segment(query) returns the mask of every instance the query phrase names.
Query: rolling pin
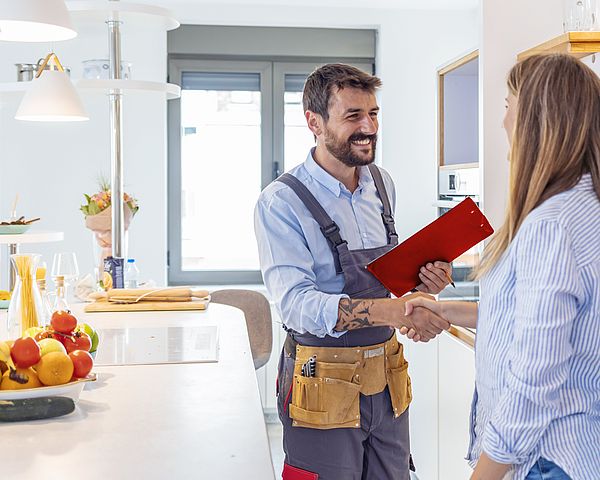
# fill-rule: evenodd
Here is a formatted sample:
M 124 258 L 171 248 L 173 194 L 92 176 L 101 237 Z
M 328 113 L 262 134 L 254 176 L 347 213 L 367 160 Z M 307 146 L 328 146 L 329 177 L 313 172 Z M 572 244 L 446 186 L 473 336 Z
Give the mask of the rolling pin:
M 139 301 L 190 301 L 194 298 L 208 298 L 209 292 L 205 290 L 199 290 L 188 288 L 158 288 L 156 289 L 112 289 L 107 292 L 101 292 L 95 293 L 90 297 L 96 300 L 106 299 L 111 302 L 130 303 L 136 303 Z

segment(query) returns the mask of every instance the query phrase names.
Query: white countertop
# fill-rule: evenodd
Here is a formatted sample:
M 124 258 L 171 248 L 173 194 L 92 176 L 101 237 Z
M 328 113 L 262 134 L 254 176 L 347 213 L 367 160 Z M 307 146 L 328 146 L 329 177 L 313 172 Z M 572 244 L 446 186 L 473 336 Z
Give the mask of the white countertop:
M 217 363 L 199 363 L 95 367 L 99 378 L 82 392 L 76 411 L 68 416 L 41 421 L 0 424 L 0 445 L 5 453 L 0 462 L 2 477 L 8 479 L 61 478 L 161 480 L 182 479 L 274 479 L 268 441 L 243 313 L 232 307 L 212 303 L 204 312 L 172 312 L 84 313 L 76 305 L 74 312 L 80 322 L 85 321 L 99 329 L 147 326 L 219 325 L 219 354 Z

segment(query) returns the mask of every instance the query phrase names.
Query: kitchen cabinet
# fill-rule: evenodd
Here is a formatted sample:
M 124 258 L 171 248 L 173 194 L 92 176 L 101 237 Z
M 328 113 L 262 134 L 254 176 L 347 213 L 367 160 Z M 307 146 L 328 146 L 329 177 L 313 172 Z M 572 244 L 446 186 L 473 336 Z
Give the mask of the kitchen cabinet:
M 454 331 L 446 332 L 439 336 L 438 345 L 438 372 L 439 398 L 438 407 L 439 429 L 438 433 L 439 463 L 439 471 L 438 480 L 452 480 L 469 478 L 472 471 L 464 458 L 467 452 L 469 441 L 469 426 L 470 410 L 475 380 L 475 372 L 474 351 L 472 347 L 456 336 Z
M 479 98 L 479 54 L 477 49 L 445 65 L 438 70 L 438 152 L 440 168 L 461 168 L 477 166 L 479 153 L 478 130 Z

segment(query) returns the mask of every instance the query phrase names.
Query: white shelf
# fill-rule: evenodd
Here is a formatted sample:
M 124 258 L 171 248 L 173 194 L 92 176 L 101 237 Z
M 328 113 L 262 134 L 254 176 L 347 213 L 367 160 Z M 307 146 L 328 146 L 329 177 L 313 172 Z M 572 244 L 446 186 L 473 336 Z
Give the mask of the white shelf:
M 77 1 L 67 1 L 67 7 L 74 17 L 74 19 L 82 18 L 89 19 L 95 22 L 104 22 L 108 20 L 119 20 L 125 23 L 133 22 L 138 23 L 142 20 L 144 16 L 149 16 L 162 21 L 165 30 L 172 30 L 177 28 L 181 25 L 174 17 L 171 11 L 161 7 L 143 4 L 129 3 L 118 1 L 87 1 L 77 0 Z
M 0 82 L 0 93 L 10 93 L 21 94 L 25 92 L 30 82 Z
M 167 100 L 175 99 L 180 97 L 181 91 L 180 87 L 174 84 L 150 81 L 130 80 L 105 80 L 83 79 L 76 82 L 77 89 L 94 90 L 103 93 L 108 93 L 109 90 L 138 91 L 162 92 L 166 94 Z
M 131 80 L 116 80 L 104 79 L 100 80 L 90 79 L 83 79 L 74 82 L 78 89 L 106 94 L 111 90 L 157 92 L 166 94 L 166 99 L 169 100 L 179 98 L 181 93 L 181 89 L 178 85 L 174 84 L 151 81 Z M 31 82 L 0 82 L 0 94 L 23 94 Z
M 19 234 L 12 234 L 0 235 L 0 244 L 26 244 L 41 243 L 61 241 L 64 239 L 64 232 L 37 231 L 39 232 L 31 232 Z

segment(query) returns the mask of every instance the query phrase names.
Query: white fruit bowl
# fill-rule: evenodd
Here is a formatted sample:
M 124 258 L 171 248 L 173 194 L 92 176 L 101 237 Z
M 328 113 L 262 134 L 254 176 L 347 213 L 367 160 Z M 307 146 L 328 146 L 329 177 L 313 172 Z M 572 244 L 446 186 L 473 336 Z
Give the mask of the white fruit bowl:
M 96 381 L 97 377 L 96 373 L 90 373 L 87 377 L 70 382 L 62 385 L 54 386 L 49 386 L 18 390 L 0 390 L 0 401 L 5 400 L 12 400 L 56 396 L 67 397 L 72 398 L 75 403 L 77 403 L 82 390 L 87 382 Z

